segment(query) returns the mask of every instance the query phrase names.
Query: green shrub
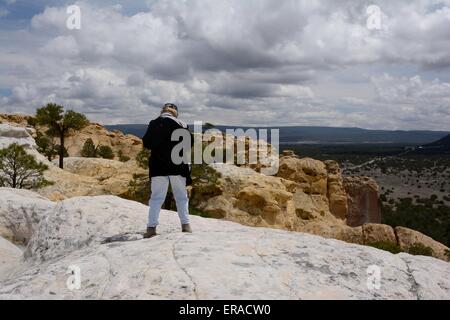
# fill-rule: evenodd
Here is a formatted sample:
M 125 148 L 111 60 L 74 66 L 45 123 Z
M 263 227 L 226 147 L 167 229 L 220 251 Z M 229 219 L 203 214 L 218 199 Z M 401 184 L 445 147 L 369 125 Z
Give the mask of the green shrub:
M 119 149 L 118 154 L 119 161 L 124 162 L 126 162 L 130 160 L 130 157 L 123 154 L 122 150 L 120 150 Z
M 381 241 L 377 242 L 369 243 L 368 246 L 369 246 L 396 254 L 402 252 L 402 251 L 399 245 L 395 243 L 387 241 Z
M 111 148 L 112 147 L 106 146 L 100 146 L 98 149 L 98 156 L 105 159 L 112 159 L 114 158 L 114 154 Z
M 143 203 L 143 204 L 147 204 L 150 196 L 150 182 L 148 174 L 134 174 L 132 179 L 129 183 L 127 192 L 119 196 L 123 198 Z
M 450 250 L 445 250 L 445 256 L 446 256 L 448 261 L 450 261 Z
M 213 217 L 209 214 L 200 210 L 195 208 L 195 207 L 190 206 L 189 209 L 189 211 L 190 215 L 194 215 L 206 218 L 211 218 Z
M 52 184 L 52 183 L 46 180 L 43 175 L 44 171 L 48 169 L 46 165 L 36 160 L 34 156 L 27 154 L 23 146 L 13 143 L 9 147 L 0 150 L 0 187 L 7 187 L 21 189 L 37 189 Z
M 27 125 L 31 127 L 36 128 L 37 124 L 37 119 L 34 117 L 29 117 L 25 120 L 27 121 Z
M 149 158 L 151 153 L 150 152 L 148 149 L 143 148 L 137 155 L 136 158 L 136 160 L 139 166 L 144 169 L 148 169 L 149 167 Z
M 192 184 L 191 203 L 193 207 L 197 207 L 205 201 L 210 198 L 221 194 L 222 192 L 219 186 L 218 180 L 222 175 L 209 166 L 205 164 L 197 165 L 194 164 L 192 167 L 192 178 L 193 182 Z
M 97 156 L 97 148 L 91 138 L 88 138 L 85 142 L 82 149 L 81 154 L 82 157 L 91 158 L 96 158 Z
M 38 152 L 46 156 L 49 161 L 52 161 L 55 156 L 58 155 L 60 146 L 54 143 L 53 139 L 52 138 L 45 135 L 38 131 L 35 140 L 37 147 Z
M 433 251 L 432 248 L 426 246 L 421 243 L 414 243 L 408 250 L 407 252 L 410 254 L 414 255 L 431 256 L 433 255 Z

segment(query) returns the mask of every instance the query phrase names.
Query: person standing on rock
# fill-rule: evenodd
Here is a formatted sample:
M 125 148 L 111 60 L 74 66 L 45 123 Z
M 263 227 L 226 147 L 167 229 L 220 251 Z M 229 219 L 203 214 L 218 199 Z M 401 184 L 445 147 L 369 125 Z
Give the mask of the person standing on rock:
M 149 213 L 147 231 L 143 238 L 150 238 L 157 235 L 156 230 L 158 223 L 160 211 L 167 194 L 169 183 L 170 183 L 176 203 L 178 214 L 180 219 L 182 232 L 192 232 L 189 220 L 189 201 L 187 193 L 186 186 L 191 184 L 190 168 L 187 163 L 175 164 L 172 158 L 172 150 L 180 141 L 172 141 L 172 135 L 174 131 L 180 129 L 188 131 L 191 138 L 191 147 L 193 139 L 188 127 L 185 123 L 178 119 L 178 106 L 168 103 L 163 106 L 160 116 L 150 122 L 147 131 L 142 140 L 145 148 L 151 150 L 151 155 L 149 161 L 149 171 L 151 182 L 151 195 L 149 203 Z

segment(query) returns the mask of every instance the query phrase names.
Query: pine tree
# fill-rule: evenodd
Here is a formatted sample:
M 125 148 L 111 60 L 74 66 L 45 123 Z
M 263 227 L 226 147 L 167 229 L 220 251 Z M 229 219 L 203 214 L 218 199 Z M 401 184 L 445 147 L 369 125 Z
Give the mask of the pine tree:
M 110 146 L 104 146 L 102 145 L 98 147 L 98 152 L 97 152 L 100 157 L 106 159 L 112 159 L 114 158 L 114 154 Z
M 35 157 L 26 153 L 24 147 L 14 143 L 7 148 L 0 150 L 0 186 L 22 189 L 36 189 L 45 186 L 51 183 L 43 178 L 43 172 L 49 168 L 44 164 L 36 161 Z
M 65 111 L 63 107 L 54 103 L 50 103 L 45 106 L 37 110 L 36 119 L 37 124 L 48 126 L 47 134 L 51 136 L 57 137 L 60 139 L 59 156 L 59 167 L 63 170 L 63 163 L 65 147 L 64 142 L 65 142 L 65 138 L 69 133 L 70 130 L 80 130 L 90 123 L 84 115 L 71 110 Z
M 92 158 L 96 158 L 97 156 L 97 148 L 91 138 L 88 138 L 85 142 L 82 149 L 81 153 L 82 157 Z

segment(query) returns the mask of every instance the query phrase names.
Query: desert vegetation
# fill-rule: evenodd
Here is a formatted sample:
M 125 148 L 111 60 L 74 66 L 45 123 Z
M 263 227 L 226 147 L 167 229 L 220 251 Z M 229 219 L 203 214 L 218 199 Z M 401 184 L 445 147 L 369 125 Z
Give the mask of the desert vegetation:
M 53 103 L 48 103 L 47 105 L 37 110 L 35 119 L 31 120 L 35 124 L 47 127 L 46 134 L 49 138 L 58 138 L 60 143 L 56 149 L 49 148 L 48 150 L 47 156 L 51 158 L 52 152 L 57 151 L 59 158 L 59 167 L 62 169 L 64 165 L 65 149 L 64 143 L 65 141 L 65 137 L 69 134 L 70 130 L 80 130 L 88 125 L 89 122 L 85 115 L 71 110 L 64 111 L 64 107 Z
M 96 158 L 98 157 L 106 159 L 112 159 L 115 157 L 111 147 L 99 144 L 96 146 L 91 138 L 88 138 L 85 142 L 82 149 L 81 153 L 82 157 L 92 158 Z M 124 156 L 122 153 L 122 158 L 120 159 L 124 160 Z
M 46 165 L 40 162 L 36 161 L 35 157 L 26 153 L 26 151 L 23 146 L 13 143 L 7 148 L 0 150 L 0 187 L 8 187 L 20 189 L 37 189 L 51 183 L 43 177 L 43 172 L 49 168 Z

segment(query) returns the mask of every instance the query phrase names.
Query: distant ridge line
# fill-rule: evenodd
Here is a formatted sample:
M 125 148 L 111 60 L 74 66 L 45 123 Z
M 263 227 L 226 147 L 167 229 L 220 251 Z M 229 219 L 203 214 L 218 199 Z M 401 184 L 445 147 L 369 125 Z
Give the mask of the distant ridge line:
M 363 143 L 388 143 L 419 145 L 431 143 L 436 141 L 450 134 L 450 131 L 412 130 L 377 130 L 352 127 L 329 127 L 307 126 L 291 126 L 279 127 L 269 126 L 267 127 L 243 126 L 239 128 L 246 129 L 257 128 L 270 129 L 275 128 L 280 129 L 280 143 L 292 144 L 293 143 L 310 143 L 312 142 L 317 144 L 352 143 L 358 144 Z M 105 127 L 111 130 L 119 130 L 125 133 L 135 135 L 141 138 L 144 134 L 148 124 L 124 124 L 120 125 L 105 125 Z M 216 128 L 223 131 L 229 128 L 237 128 L 233 126 L 217 125 Z

